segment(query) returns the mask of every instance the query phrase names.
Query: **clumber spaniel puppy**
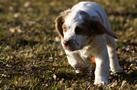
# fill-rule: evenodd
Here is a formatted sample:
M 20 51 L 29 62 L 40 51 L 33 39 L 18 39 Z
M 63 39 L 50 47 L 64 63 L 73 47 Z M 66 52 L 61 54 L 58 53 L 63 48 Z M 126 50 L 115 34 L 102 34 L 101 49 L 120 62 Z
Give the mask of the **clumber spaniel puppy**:
M 76 73 L 84 72 L 82 73 L 85 74 L 90 75 L 91 71 L 91 66 L 92 62 L 90 58 L 93 56 L 95 57 L 96 68 L 95 71 L 95 79 L 94 84 L 97 85 L 103 85 L 108 83 L 109 69 L 109 65 L 111 70 L 113 73 L 120 72 L 122 71 L 120 66 L 119 65 L 117 56 L 116 51 L 116 44 L 114 38 L 117 38 L 116 34 L 112 32 L 109 20 L 108 19 L 107 15 L 104 10 L 101 6 L 94 2 L 80 2 L 72 7 L 71 9 L 66 10 L 59 15 L 56 19 L 55 22 L 55 26 L 58 33 L 61 37 L 61 43 L 66 53 L 68 60 L 69 64 L 74 68 Z

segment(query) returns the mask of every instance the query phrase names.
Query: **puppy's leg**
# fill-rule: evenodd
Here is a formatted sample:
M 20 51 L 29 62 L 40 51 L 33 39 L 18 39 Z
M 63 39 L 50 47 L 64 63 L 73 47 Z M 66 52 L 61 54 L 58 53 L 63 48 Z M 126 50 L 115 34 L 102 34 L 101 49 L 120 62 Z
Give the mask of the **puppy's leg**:
M 94 83 L 95 85 L 99 85 L 100 86 L 101 85 L 108 84 L 109 69 L 109 59 L 106 45 L 103 46 L 103 44 L 101 48 L 98 48 L 98 49 L 96 53 L 94 53 L 96 65 L 95 74 L 95 79 Z
M 82 59 L 80 58 L 78 54 L 70 54 L 72 55 L 68 54 L 70 55 L 67 54 L 67 58 L 70 65 L 74 68 L 76 73 L 80 73 L 81 69 L 85 68 L 84 67 L 83 63 L 84 65 L 84 63 Z
M 82 59 L 78 53 L 76 53 L 68 52 L 70 53 L 66 52 L 68 61 L 70 65 L 74 68 L 76 73 L 80 73 L 82 71 L 83 74 L 86 75 L 90 75 L 91 67 L 91 62 L 88 61 L 86 62 Z M 88 64 L 87 65 L 87 63 L 88 63 Z
M 119 64 L 116 52 L 116 45 L 115 41 L 113 37 L 107 35 L 107 46 L 109 55 L 110 63 L 110 67 L 112 72 L 114 73 L 118 72 L 122 72 L 122 70 Z
M 83 75 L 87 76 L 91 76 L 91 74 L 92 62 L 90 57 L 86 58 L 81 57 L 83 58 L 82 59 L 84 62 L 84 69 L 82 70 L 83 74 Z

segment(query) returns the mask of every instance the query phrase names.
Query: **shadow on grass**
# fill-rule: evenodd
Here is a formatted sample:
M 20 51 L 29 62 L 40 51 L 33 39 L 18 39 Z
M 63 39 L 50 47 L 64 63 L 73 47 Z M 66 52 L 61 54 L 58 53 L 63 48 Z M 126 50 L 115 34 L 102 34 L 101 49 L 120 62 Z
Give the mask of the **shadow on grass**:
M 114 81 L 113 80 L 115 81 L 116 80 L 120 82 L 124 81 L 125 79 L 129 84 L 134 85 L 137 83 L 137 70 L 134 68 L 137 64 L 136 62 L 131 62 L 124 60 L 123 60 L 119 62 L 123 70 L 123 72 L 111 75 L 110 74 L 110 79 L 109 77 L 110 81 Z
M 121 82 L 125 80 L 128 81 L 126 82 L 132 85 L 135 85 L 137 83 L 137 79 L 136 74 L 137 76 L 137 71 L 131 67 L 131 64 L 134 62 L 128 62 L 124 60 L 120 62 L 121 66 L 123 70 L 123 72 L 111 75 L 110 73 L 109 78 L 109 82 L 112 83 L 112 81 L 118 80 L 116 81 Z M 75 72 L 69 72 L 69 73 L 64 71 L 55 73 L 56 77 L 57 77 L 57 81 L 61 81 L 59 80 L 64 79 L 64 81 L 70 80 L 68 81 L 74 81 L 84 79 L 90 80 L 91 82 L 91 80 L 94 81 L 94 76 L 95 78 L 94 72 L 94 70 L 95 72 L 94 67 L 92 71 L 91 77 L 87 77 L 82 75 L 83 74 L 75 74 Z M 63 67 L 61 68 L 66 68 L 67 70 L 67 67 Z
M 94 80 L 94 77 L 92 77 L 92 76 L 94 76 L 94 70 L 92 70 L 91 77 L 90 76 L 87 76 L 83 74 L 82 73 L 76 74 L 74 71 L 72 72 L 59 71 L 59 72 L 55 73 L 56 76 L 58 81 L 60 81 L 61 79 L 64 79 L 65 82 L 66 80 L 76 81 L 76 80 L 81 80 L 81 79 L 91 79 L 92 78 Z M 62 67 L 62 68 L 66 68 L 67 69 L 67 67 Z M 72 68 L 73 69 L 73 68 Z M 94 69 L 94 68 L 93 68 Z

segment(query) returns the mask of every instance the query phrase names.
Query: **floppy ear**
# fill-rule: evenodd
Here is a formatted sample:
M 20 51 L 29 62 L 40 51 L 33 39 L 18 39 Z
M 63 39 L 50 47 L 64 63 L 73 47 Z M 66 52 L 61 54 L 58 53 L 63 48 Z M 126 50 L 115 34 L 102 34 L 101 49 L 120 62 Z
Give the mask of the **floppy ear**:
M 104 27 L 98 20 L 92 19 L 91 22 L 91 24 L 90 24 L 92 27 L 94 31 L 94 33 L 99 35 L 100 34 L 107 34 L 117 39 L 119 37 L 113 32 L 111 31 L 113 30 L 109 30 Z
M 57 31 L 58 34 L 63 38 L 64 37 L 63 32 L 62 25 L 64 22 L 63 15 L 62 17 L 61 15 L 57 17 L 55 21 L 55 27 Z
M 98 35 L 103 34 L 107 34 L 117 39 L 118 38 L 116 34 L 111 31 L 113 30 L 110 30 L 104 27 L 104 24 L 103 26 L 97 17 L 92 17 L 87 13 L 83 11 L 80 13 L 84 16 L 84 20 L 90 24 L 90 30 L 92 30 L 91 33 L 92 31 L 92 35 Z
M 71 11 L 72 10 L 69 9 L 65 10 L 65 11 L 60 13 L 60 14 L 55 20 L 55 26 L 58 34 L 63 38 L 64 37 L 63 32 L 62 26 L 65 21 L 65 18 Z

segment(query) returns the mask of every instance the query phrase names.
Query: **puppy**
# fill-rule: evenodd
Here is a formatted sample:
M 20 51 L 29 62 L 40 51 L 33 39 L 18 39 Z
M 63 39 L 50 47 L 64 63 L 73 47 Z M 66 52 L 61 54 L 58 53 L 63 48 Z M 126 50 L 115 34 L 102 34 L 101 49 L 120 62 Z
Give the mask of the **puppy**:
M 60 13 L 60 15 L 56 18 L 55 22 L 55 26 L 57 31 L 61 38 L 61 43 L 64 49 L 68 59 L 69 64 L 74 68 L 76 73 L 84 72 L 82 73 L 85 74 L 90 75 L 91 71 L 91 66 L 92 62 L 90 58 L 93 56 L 95 57 L 96 68 L 95 71 L 95 79 L 94 84 L 97 85 L 101 85 L 108 84 L 109 69 L 109 65 L 111 70 L 113 73 L 120 72 L 122 71 L 120 66 L 119 65 L 117 56 L 116 51 L 116 44 L 114 38 L 118 38 L 115 33 L 112 32 L 109 20 L 108 19 L 107 15 L 104 10 L 101 6 L 94 2 L 80 2 L 72 7 L 72 8 Z

